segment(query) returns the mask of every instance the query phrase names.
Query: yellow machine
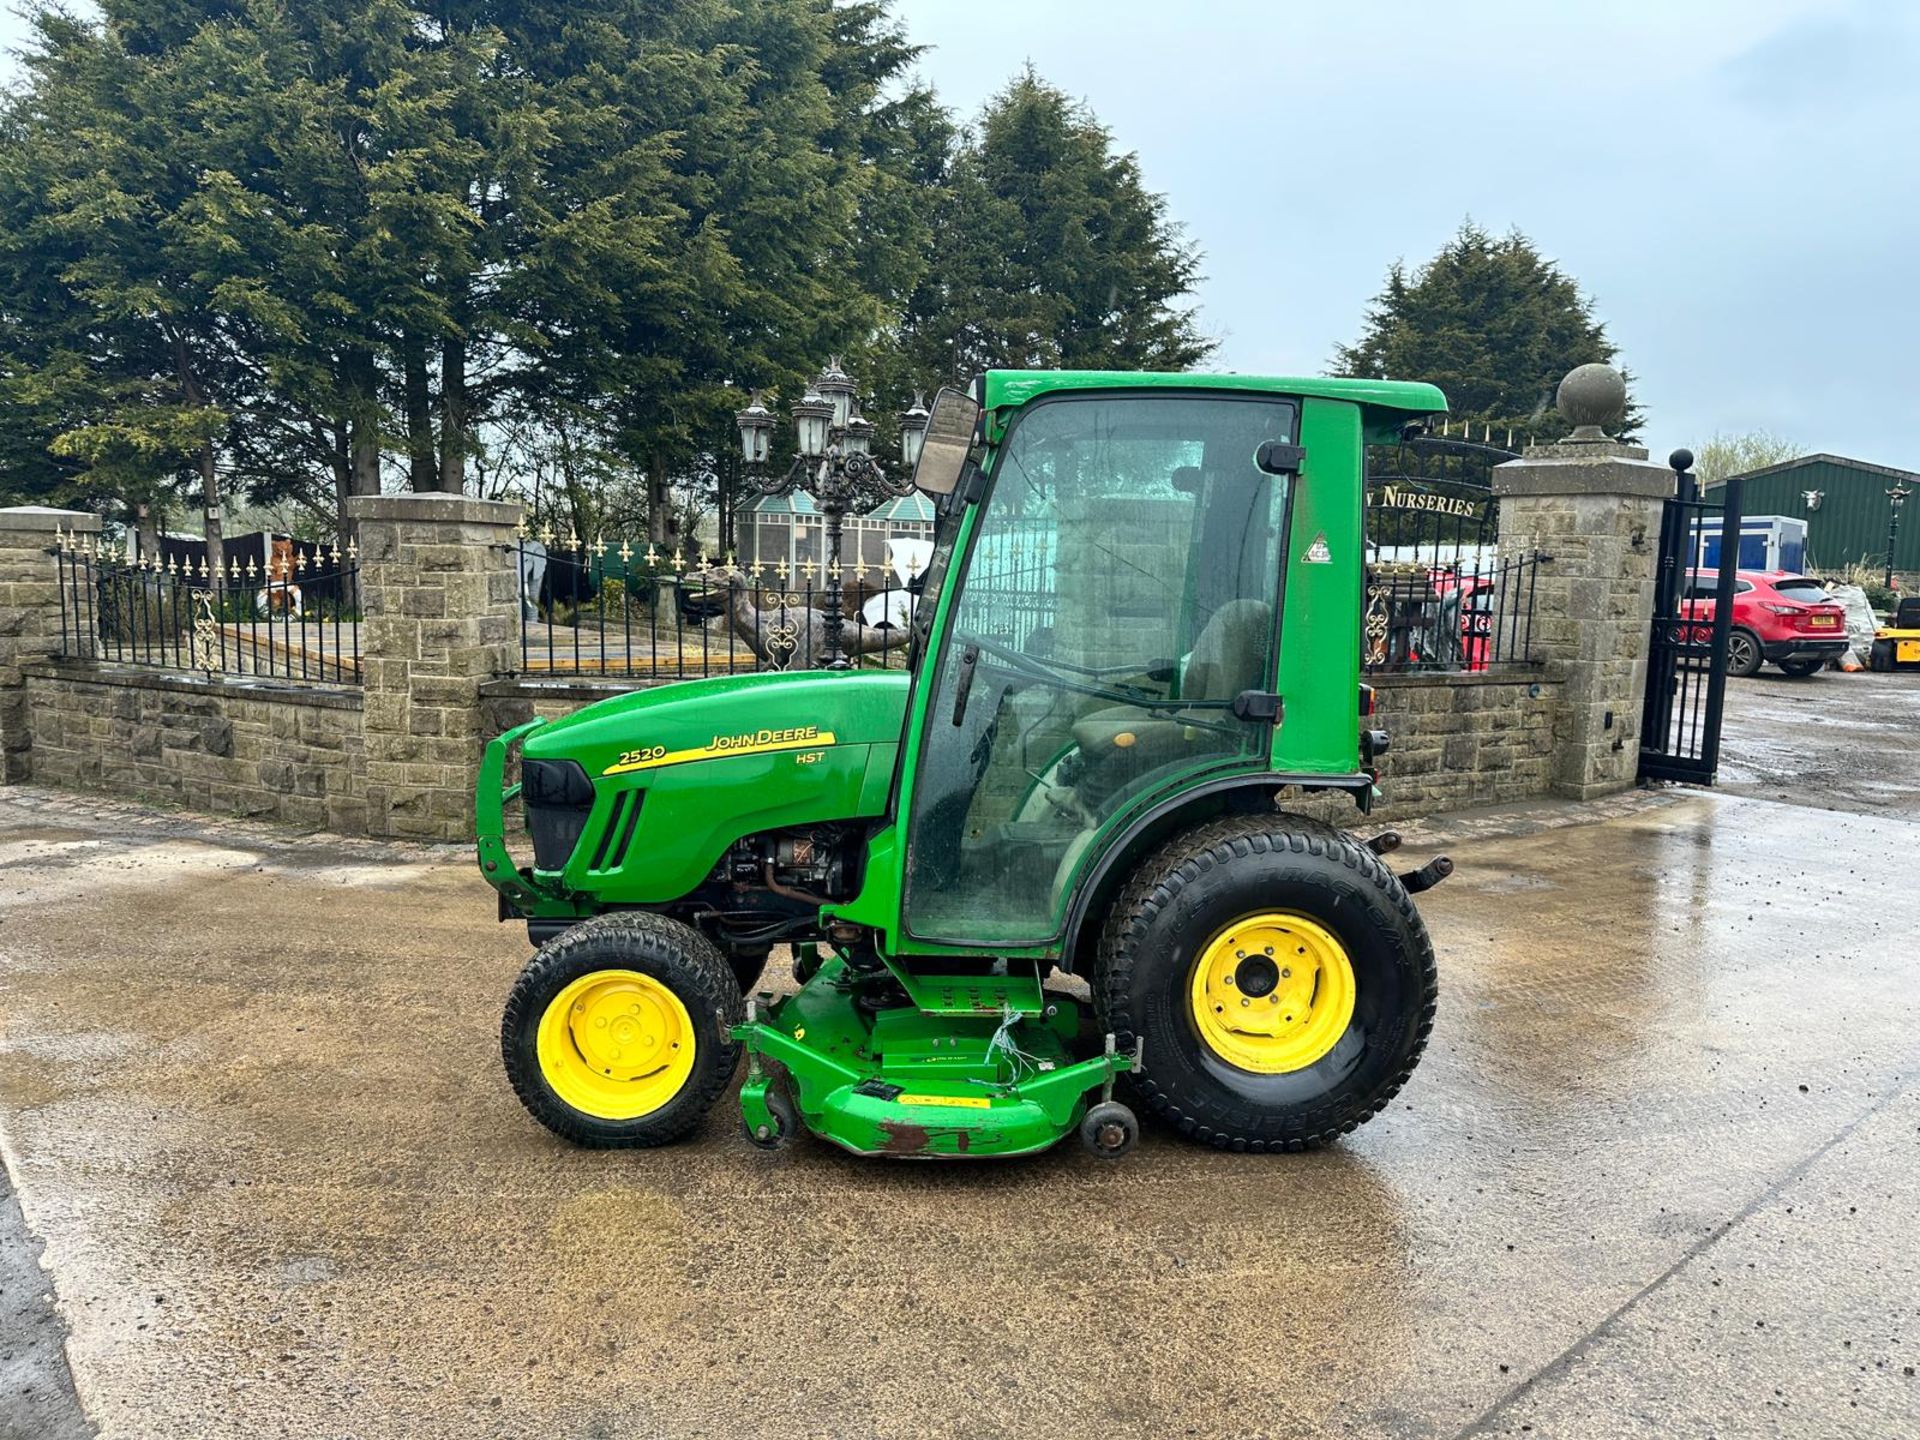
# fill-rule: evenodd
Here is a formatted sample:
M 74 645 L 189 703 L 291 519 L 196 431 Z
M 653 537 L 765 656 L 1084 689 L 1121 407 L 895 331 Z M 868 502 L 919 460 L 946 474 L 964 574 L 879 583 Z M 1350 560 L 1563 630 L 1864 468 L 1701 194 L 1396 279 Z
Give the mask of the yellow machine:
M 1899 599 L 1891 623 L 1877 631 L 1870 651 L 1869 662 L 1870 669 L 1881 672 L 1910 668 L 1920 668 L 1920 595 Z

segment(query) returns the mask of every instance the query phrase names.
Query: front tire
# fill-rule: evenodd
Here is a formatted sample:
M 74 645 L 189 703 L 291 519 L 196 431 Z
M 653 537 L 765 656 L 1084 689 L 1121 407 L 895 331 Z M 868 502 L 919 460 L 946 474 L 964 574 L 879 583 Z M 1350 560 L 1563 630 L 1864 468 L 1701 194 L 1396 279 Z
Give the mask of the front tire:
M 1105 927 L 1093 990 L 1098 1020 L 1123 1052 L 1144 1037 L 1145 1069 L 1126 1078 L 1144 1105 L 1196 1141 L 1234 1150 L 1290 1151 L 1322 1146 L 1382 1110 L 1411 1074 L 1431 1029 L 1437 1001 L 1437 975 L 1430 940 L 1403 886 L 1363 844 L 1340 832 L 1275 816 L 1224 819 L 1179 836 L 1140 868 L 1116 900 Z
M 1727 671 L 1729 675 L 1745 678 L 1757 674 L 1763 665 L 1764 653 L 1758 636 L 1750 630 L 1734 626 L 1729 635 L 1727 650 Z
M 1891 641 L 1877 640 L 1870 646 L 1869 657 L 1869 669 L 1881 673 L 1891 672 L 1895 668 L 1894 647 Z
M 502 1022 L 502 1055 L 512 1087 L 531 1114 L 559 1137 L 588 1148 L 652 1147 L 679 1139 L 696 1127 L 727 1084 L 738 1063 L 739 1049 L 729 1032 L 743 1017 L 742 999 L 730 964 L 705 937 L 688 925 L 645 911 L 605 914 L 571 927 L 539 950 L 513 986 Z

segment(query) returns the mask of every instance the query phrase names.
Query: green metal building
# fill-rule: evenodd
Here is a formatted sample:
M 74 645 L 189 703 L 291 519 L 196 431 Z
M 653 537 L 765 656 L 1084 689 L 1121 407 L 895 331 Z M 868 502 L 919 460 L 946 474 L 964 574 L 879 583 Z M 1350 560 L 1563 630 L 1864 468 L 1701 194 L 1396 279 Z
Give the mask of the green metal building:
M 1804 518 L 1808 524 L 1806 569 L 1819 574 L 1862 563 L 1878 573 L 1887 563 L 1889 520 L 1894 505 L 1887 492 L 1898 487 L 1914 492 L 1901 506 L 1894 548 L 1894 570 L 1909 574 L 1920 573 L 1920 474 L 1820 452 L 1744 474 L 1742 509 L 1747 516 L 1777 515 Z M 1706 496 L 1713 497 L 1716 487 L 1707 486 Z

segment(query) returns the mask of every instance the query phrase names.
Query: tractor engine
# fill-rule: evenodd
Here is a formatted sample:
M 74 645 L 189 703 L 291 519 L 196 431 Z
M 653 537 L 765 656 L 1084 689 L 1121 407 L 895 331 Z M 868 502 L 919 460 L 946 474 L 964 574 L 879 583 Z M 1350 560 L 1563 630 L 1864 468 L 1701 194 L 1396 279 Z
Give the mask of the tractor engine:
M 762 890 L 782 899 L 811 907 L 849 897 L 854 889 L 848 881 L 855 853 L 855 835 L 850 826 L 823 825 L 762 833 L 741 838 L 727 852 L 710 879 L 723 883 L 732 893 L 733 903 L 748 902 L 751 891 Z

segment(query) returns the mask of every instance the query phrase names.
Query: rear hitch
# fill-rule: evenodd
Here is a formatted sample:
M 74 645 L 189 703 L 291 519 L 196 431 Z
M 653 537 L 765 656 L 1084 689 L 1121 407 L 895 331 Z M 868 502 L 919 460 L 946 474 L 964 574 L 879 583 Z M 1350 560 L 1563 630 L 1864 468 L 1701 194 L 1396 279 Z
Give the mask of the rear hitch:
M 1406 891 L 1411 895 L 1418 894 L 1432 888 L 1453 873 L 1454 866 L 1450 858 L 1440 855 L 1418 869 L 1399 877 Z

